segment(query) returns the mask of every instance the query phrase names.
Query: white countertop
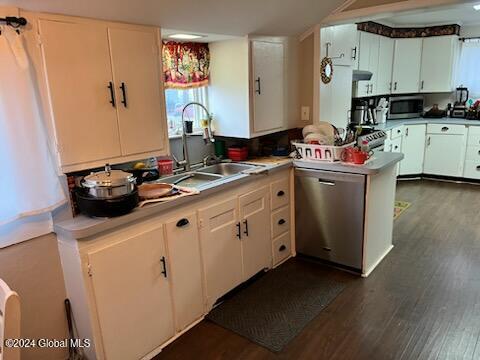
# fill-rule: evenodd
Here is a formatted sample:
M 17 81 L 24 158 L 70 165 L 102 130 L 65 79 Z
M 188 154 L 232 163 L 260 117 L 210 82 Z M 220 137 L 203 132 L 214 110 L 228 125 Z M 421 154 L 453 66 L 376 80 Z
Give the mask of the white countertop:
M 358 165 L 339 162 L 314 161 L 300 160 L 294 160 L 294 166 L 296 167 L 307 168 L 317 170 L 321 170 L 338 172 L 355 174 L 374 175 L 389 167 L 394 165 L 403 159 L 404 157 L 403 153 L 383 152 L 376 152 L 366 164 L 362 165 Z
M 387 120 L 387 122 L 382 124 L 375 125 L 375 129 L 386 131 L 396 127 L 404 125 L 427 124 L 454 124 L 463 125 L 480 126 L 480 120 L 470 120 L 458 118 L 420 118 L 405 119 L 391 120 Z
M 141 208 L 136 208 L 131 212 L 125 215 L 111 218 L 96 218 L 80 214 L 72 219 L 61 221 L 54 224 L 54 232 L 78 239 L 89 237 L 101 232 L 111 230 L 115 228 L 150 216 L 159 214 L 163 212 L 182 205 L 192 203 L 205 197 L 231 186 L 237 186 L 242 183 L 255 180 L 255 175 L 239 173 L 239 174 L 221 179 L 199 189 L 201 194 L 191 196 L 181 197 L 172 201 L 155 203 L 149 205 Z M 269 172 L 281 170 L 292 166 L 292 160 L 287 160 L 282 162 L 262 163 L 262 168 Z

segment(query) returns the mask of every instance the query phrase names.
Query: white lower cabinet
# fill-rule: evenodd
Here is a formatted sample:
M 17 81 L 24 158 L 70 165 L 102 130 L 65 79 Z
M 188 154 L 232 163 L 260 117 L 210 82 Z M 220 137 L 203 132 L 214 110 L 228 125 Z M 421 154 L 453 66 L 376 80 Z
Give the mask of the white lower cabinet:
M 243 228 L 241 236 L 243 267 L 243 279 L 247 280 L 260 271 L 266 268 L 270 268 L 272 264 L 272 257 L 270 235 L 269 222 L 270 213 L 269 194 L 269 189 L 265 186 L 239 197 L 241 224 Z
M 465 159 L 464 172 L 463 176 L 466 178 L 475 179 L 480 179 L 480 126 L 470 126 L 468 130 L 468 135 L 466 152 Z
M 461 177 L 463 173 L 463 168 L 465 149 L 465 135 L 459 135 L 427 134 L 424 167 L 424 173 L 427 174 L 448 176 L 457 177 Z
M 404 157 L 400 164 L 400 175 L 406 175 L 421 174 L 423 171 L 423 166 L 425 147 L 425 143 L 426 125 L 409 125 L 404 127 L 401 149 Z
M 88 270 L 90 277 L 103 346 L 103 357 L 107 359 L 124 360 L 138 359 L 146 355 L 174 335 L 174 327 L 167 258 L 164 244 L 163 227 L 159 227 L 140 233 L 92 251 L 87 253 L 88 261 Z M 72 301 L 74 307 L 76 302 Z
M 177 216 L 166 221 L 165 226 L 166 241 L 168 246 L 170 276 L 172 284 L 172 297 L 174 305 L 175 328 L 177 332 L 183 330 L 203 315 L 204 311 L 204 307 L 202 281 L 202 267 L 200 255 L 200 248 L 197 219 L 195 211 L 186 214 Z
M 93 339 L 93 346 L 87 350 L 89 359 L 134 360 L 153 357 L 167 344 L 205 316 L 218 299 L 257 273 L 273 266 L 290 256 L 292 252 L 291 227 L 294 220 L 290 214 L 291 204 L 290 183 L 291 169 L 265 176 L 256 176 L 254 181 L 201 198 L 196 202 L 98 235 L 80 239 L 58 234 L 59 245 L 68 297 L 71 301 L 79 337 Z M 272 218 L 277 223 L 272 234 Z
M 234 197 L 199 210 L 198 213 L 200 224 L 200 234 L 202 254 L 204 265 L 206 287 L 207 309 L 211 308 L 216 300 L 241 283 L 243 279 L 242 272 L 241 243 L 241 231 L 238 213 L 238 199 Z

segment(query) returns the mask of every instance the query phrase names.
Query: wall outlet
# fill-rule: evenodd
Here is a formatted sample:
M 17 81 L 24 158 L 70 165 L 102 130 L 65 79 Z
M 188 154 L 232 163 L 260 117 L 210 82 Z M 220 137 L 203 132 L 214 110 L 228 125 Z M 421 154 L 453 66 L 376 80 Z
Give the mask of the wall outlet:
M 310 119 L 310 107 L 306 106 L 302 106 L 301 109 L 301 120 L 304 121 L 309 121 Z

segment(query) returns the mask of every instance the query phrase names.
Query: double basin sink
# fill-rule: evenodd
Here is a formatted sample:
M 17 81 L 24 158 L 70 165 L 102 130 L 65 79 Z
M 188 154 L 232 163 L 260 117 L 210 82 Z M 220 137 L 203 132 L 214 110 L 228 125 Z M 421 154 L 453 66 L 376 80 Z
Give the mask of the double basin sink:
M 237 175 L 243 171 L 255 168 L 255 166 L 235 163 L 220 163 L 207 166 L 194 171 L 187 172 L 172 176 L 160 179 L 161 182 L 188 187 L 201 188 L 208 185 L 213 182 L 221 180 L 232 176 Z

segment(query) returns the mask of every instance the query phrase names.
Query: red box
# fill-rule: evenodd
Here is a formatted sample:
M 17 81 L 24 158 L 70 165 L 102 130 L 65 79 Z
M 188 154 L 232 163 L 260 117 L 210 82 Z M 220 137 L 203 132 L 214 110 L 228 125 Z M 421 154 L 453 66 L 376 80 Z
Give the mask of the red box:
M 246 147 L 229 147 L 227 153 L 228 151 L 228 158 L 234 161 L 242 161 L 247 160 L 248 156 L 248 148 Z

